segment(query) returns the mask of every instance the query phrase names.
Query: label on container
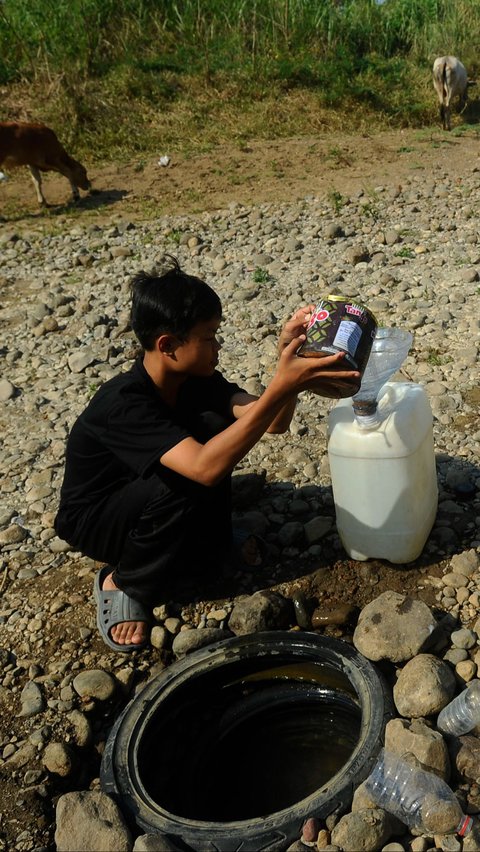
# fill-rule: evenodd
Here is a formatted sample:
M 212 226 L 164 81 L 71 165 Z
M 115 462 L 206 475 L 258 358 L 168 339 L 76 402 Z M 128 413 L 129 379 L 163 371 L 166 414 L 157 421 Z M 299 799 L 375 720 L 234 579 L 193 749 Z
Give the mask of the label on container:
M 362 337 L 362 331 L 359 325 L 354 322 L 346 320 L 341 320 L 338 330 L 333 341 L 332 346 L 338 349 L 342 349 L 354 358 L 359 343 Z
M 346 353 L 343 366 L 345 370 L 355 369 L 363 373 L 370 353 L 377 328 L 376 320 L 373 314 L 365 307 L 344 297 L 338 296 L 329 296 L 318 304 L 310 319 L 306 333 L 306 339 L 296 354 L 305 357 L 320 357 L 342 351 Z M 341 365 L 337 366 L 342 369 Z

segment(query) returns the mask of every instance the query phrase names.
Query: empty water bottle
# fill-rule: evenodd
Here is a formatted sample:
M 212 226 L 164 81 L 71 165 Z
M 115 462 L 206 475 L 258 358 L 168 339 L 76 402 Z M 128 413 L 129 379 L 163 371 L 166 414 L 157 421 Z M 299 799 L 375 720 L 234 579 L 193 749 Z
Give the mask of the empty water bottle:
M 480 681 L 475 681 L 472 685 L 466 688 L 443 709 L 438 716 L 437 721 L 437 728 L 444 733 L 459 736 L 466 733 L 471 730 L 480 723 Z
M 446 782 L 434 774 L 414 767 L 398 756 L 382 749 L 375 765 L 365 784 L 368 794 L 377 805 L 395 816 L 411 828 L 415 828 L 433 834 L 458 834 L 463 836 L 469 832 L 472 826 L 472 817 L 465 816 L 455 795 Z

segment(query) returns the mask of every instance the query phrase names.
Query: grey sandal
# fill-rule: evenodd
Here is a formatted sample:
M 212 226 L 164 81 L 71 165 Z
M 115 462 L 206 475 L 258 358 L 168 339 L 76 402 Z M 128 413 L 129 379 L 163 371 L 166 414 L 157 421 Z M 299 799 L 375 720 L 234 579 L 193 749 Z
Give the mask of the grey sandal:
M 118 652 L 128 652 L 142 650 L 148 643 L 147 639 L 144 643 L 123 645 L 114 642 L 110 635 L 112 627 L 126 621 L 141 621 L 149 624 L 151 620 L 151 615 L 141 603 L 131 598 L 122 591 L 118 590 L 103 590 L 102 586 L 105 578 L 112 570 L 110 566 L 105 566 L 95 575 L 94 588 L 94 593 L 97 609 L 97 626 L 104 642 L 112 649 Z

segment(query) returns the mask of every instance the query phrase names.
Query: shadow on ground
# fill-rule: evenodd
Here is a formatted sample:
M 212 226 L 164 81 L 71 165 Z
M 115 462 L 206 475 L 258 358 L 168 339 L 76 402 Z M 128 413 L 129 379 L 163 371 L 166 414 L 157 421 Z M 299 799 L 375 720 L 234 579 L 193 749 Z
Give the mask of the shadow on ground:
M 128 195 L 128 191 L 124 189 L 97 190 L 93 189 L 87 195 L 83 196 L 76 202 L 71 201 L 66 203 L 56 204 L 48 203 L 48 206 L 32 210 L 18 207 L 11 202 L 5 205 L 5 215 L 0 215 L 0 222 L 11 224 L 26 220 L 41 220 L 47 218 L 53 219 L 57 217 L 76 212 L 80 215 L 82 211 L 92 211 L 106 208 L 116 204 L 121 201 Z

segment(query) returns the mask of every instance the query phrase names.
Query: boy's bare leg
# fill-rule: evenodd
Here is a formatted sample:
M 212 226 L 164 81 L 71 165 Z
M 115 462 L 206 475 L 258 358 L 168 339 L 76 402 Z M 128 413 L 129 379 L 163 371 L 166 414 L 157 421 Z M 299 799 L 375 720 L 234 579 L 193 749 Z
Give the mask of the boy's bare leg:
M 110 630 L 110 634 L 113 641 L 120 645 L 135 644 L 140 644 L 144 642 L 148 639 L 148 625 L 144 622 L 127 621 L 116 625 Z M 108 574 L 102 585 L 103 590 L 119 590 L 112 578 L 112 574 Z

